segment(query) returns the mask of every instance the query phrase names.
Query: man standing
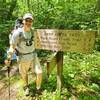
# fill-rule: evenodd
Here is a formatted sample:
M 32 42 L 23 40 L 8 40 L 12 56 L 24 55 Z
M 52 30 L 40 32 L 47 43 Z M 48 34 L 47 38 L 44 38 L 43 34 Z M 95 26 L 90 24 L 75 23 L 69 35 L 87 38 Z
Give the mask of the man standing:
M 7 64 L 10 62 L 8 61 L 12 59 L 11 58 L 15 50 L 15 48 L 18 52 L 18 60 L 19 68 L 19 72 L 22 78 L 24 83 L 24 88 L 26 97 L 28 94 L 29 96 L 29 91 L 28 76 L 28 71 L 30 67 L 31 67 L 31 68 L 34 74 L 34 72 L 35 72 L 37 76 L 36 81 L 36 87 L 37 91 L 39 91 L 41 86 L 42 78 L 42 68 L 41 68 L 39 60 L 35 51 L 34 44 L 34 34 L 32 32 L 32 26 L 33 18 L 31 14 L 29 13 L 28 13 L 24 15 L 23 18 L 23 26 L 22 28 L 18 28 L 17 31 L 16 29 L 12 35 L 10 42 L 10 48 L 7 55 L 7 60 L 4 62 Z

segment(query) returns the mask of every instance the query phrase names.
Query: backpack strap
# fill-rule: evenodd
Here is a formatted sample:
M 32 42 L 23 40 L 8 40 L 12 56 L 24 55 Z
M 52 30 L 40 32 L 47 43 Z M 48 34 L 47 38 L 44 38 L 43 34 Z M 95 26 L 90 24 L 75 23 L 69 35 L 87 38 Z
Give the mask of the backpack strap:
M 22 38 L 26 39 L 23 34 L 23 31 L 20 31 L 19 36 L 21 38 Z M 31 35 L 32 35 L 30 39 L 33 40 L 34 36 L 33 29 L 29 30 L 31 31 Z

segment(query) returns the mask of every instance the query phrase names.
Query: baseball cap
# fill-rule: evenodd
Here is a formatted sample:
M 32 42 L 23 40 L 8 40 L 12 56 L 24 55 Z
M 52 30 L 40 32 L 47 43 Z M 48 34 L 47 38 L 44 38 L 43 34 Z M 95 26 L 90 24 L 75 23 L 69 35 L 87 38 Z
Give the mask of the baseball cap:
M 24 20 L 28 18 L 32 19 L 33 20 L 32 14 L 28 13 L 26 13 L 23 17 Z

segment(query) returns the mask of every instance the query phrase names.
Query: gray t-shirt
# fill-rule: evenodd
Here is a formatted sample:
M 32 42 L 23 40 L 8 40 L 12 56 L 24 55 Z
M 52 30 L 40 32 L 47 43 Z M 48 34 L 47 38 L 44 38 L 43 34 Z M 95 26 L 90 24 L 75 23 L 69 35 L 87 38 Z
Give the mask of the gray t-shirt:
M 30 39 L 34 39 L 31 37 L 34 35 L 32 31 L 28 32 L 24 32 L 23 28 L 18 28 L 20 29 L 15 30 L 13 34 L 12 35 L 10 42 L 10 44 L 14 44 L 15 45 L 17 50 L 18 50 L 19 53 L 24 54 L 26 55 L 21 55 L 19 56 L 19 60 L 32 60 L 34 57 L 33 51 L 35 50 L 34 45 L 34 41 Z M 29 42 L 31 41 L 31 46 Z M 27 45 L 28 42 L 29 45 Z

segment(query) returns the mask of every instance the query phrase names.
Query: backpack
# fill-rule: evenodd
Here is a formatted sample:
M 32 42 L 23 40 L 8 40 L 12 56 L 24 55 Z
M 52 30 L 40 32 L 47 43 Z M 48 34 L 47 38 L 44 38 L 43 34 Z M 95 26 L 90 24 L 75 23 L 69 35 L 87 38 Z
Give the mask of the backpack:
M 9 41 L 11 39 L 12 35 L 16 29 L 17 31 L 18 28 L 22 28 L 23 25 L 22 20 L 23 19 L 19 18 L 15 21 L 15 25 L 14 28 L 11 32 L 11 34 L 9 34 Z
M 22 27 L 23 26 L 23 22 L 21 21 L 24 21 L 20 18 L 19 18 L 15 21 L 15 25 L 14 29 L 17 29 Z

